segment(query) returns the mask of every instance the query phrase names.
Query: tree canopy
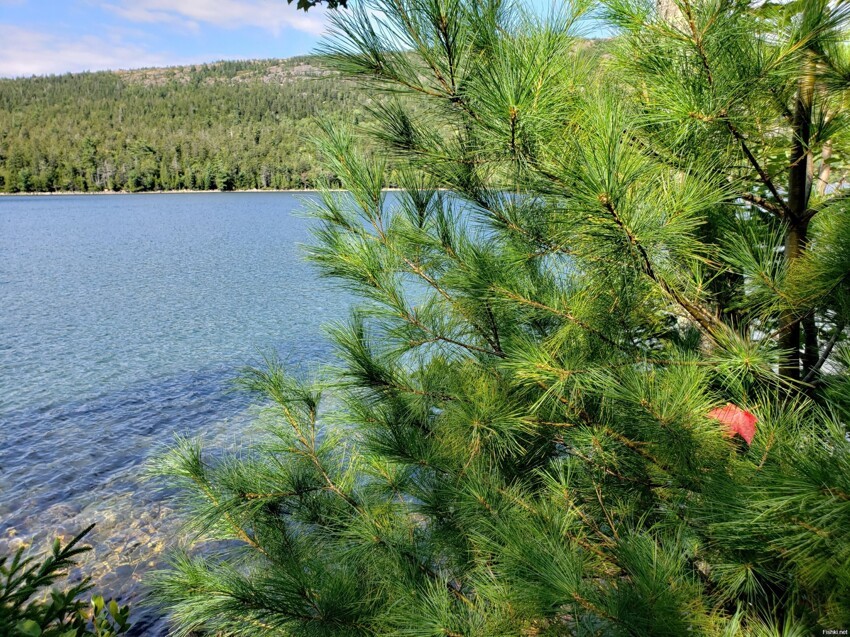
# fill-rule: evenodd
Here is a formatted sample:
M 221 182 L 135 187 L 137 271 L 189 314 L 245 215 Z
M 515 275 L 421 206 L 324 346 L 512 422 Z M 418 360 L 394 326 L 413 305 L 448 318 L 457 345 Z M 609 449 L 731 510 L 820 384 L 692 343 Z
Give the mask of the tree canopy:
M 331 9 L 343 8 L 347 7 L 348 0 L 297 0 L 297 8 L 306 11 L 313 7 L 325 4 Z M 287 4 L 292 4 L 294 0 L 287 0 Z
M 370 98 L 323 67 L 317 58 L 294 58 L 289 60 L 231 61 L 197 66 L 0 80 L 0 192 L 75 192 L 237 189 L 297 189 L 314 187 L 323 175 L 313 145 L 308 142 L 315 118 L 354 122 L 367 119 Z
M 326 190 L 313 210 L 318 227 L 308 255 L 322 273 L 360 294 L 360 306 L 328 330 L 338 353 L 336 367 L 307 374 L 275 363 L 245 372 L 241 384 L 268 405 L 269 435 L 235 454 L 207 451 L 200 440 L 181 440 L 155 467 L 181 490 L 191 516 L 189 539 L 217 540 L 215 552 L 179 551 L 154 582 L 156 598 L 171 612 L 176 634 L 485 636 L 520 635 L 806 635 L 850 625 L 850 384 L 847 322 L 850 317 L 850 200 L 847 196 L 847 99 L 850 86 L 846 6 L 824 1 L 758 5 L 738 0 L 609 0 L 599 7 L 577 1 L 542 18 L 507 0 L 372 0 L 335 14 L 325 53 L 338 71 L 389 97 L 376 103 L 373 142 L 384 152 L 367 154 L 347 126 L 327 121 L 320 143 L 325 169 L 339 177 L 347 193 Z M 599 9 L 619 33 L 605 48 L 582 46 L 580 17 L 588 9 Z M 384 192 L 390 159 L 398 168 L 399 195 Z

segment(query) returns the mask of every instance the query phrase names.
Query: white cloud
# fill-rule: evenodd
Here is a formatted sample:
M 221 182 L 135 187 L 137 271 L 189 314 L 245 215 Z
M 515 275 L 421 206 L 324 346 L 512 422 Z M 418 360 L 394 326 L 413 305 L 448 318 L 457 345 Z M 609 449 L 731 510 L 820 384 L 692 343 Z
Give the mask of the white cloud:
M 181 0 L 177 3 L 173 0 L 119 0 L 104 3 L 102 7 L 130 21 L 146 23 L 180 23 L 190 28 L 197 28 L 199 24 L 209 24 L 225 28 L 255 27 L 264 29 L 278 35 L 286 29 L 293 29 L 319 36 L 326 30 L 321 10 L 314 9 L 309 14 L 299 11 L 292 5 L 288 5 L 282 0 Z
M 120 37 L 105 38 L 94 36 L 80 36 L 70 40 L 51 34 L 0 23 L 0 76 L 12 77 L 70 72 L 160 66 L 170 63 L 174 63 L 174 59 L 167 60 L 161 55 L 153 53 L 140 46 L 123 41 Z

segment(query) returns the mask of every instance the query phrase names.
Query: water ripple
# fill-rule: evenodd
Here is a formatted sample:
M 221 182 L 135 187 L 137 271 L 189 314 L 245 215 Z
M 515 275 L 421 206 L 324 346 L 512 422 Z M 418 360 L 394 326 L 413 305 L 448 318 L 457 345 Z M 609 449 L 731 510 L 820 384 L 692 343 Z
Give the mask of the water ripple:
M 89 539 L 94 549 L 77 575 L 90 574 L 105 593 L 136 604 L 143 593 L 141 576 L 156 564 L 180 522 L 179 514 L 140 478 L 142 465 L 178 433 L 202 436 L 218 447 L 233 447 L 252 434 L 253 413 L 245 396 L 231 391 L 230 381 L 240 366 L 257 360 L 259 352 L 275 351 L 296 366 L 326 359 L 329 353 L 320 325 L 345 313 L 350 299 L 317 278 L 303 260 L 298 245 L 308 239 L 309 222 L 298 214 L 300 200 L 290 194 L 264 194 L 1 198 L 0 203 L 0 432 L 0 555 L 22 544 L 44 546 L 55 533 L 68 537 L 93 522 L 98 524 Z M 163 618 L 140 606 L 135 609 L 136 635 L 163 634 Z

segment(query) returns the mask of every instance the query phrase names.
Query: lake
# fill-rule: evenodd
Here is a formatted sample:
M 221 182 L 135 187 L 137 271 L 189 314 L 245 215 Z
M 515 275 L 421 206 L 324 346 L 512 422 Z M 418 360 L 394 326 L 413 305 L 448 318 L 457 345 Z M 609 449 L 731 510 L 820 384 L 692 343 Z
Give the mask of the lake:
M 197 193 L 141 195 L 0 197 L 0 543 L 0 555 L 24 543 L 43 548 L 56 532 L 68 538 L 92 522 L 98 524 L 88 539 L 94 547 L 83 568 L 105 593 L 133 603 L 142 595 L 141 576 L 156 563 L 180 524 L 179 513 L 140 478 L 142 466 L 177 434 L 201 435 L 213 446 L 234 446 L 253 434 L 254 411 L 246 397 L 232 390 L 231 383 L 239 368 L 273 352 L 296 369 L 327 361 L 331 353 L 321 325 L 344 316 L 352 300 L 330 282 L 320 279 L 302 256 L 312 222 L 304 216 L 305 195 L 286 193 Z M 163 622 L 148 609 L 135 608 L 135 634 L 162 634 Z

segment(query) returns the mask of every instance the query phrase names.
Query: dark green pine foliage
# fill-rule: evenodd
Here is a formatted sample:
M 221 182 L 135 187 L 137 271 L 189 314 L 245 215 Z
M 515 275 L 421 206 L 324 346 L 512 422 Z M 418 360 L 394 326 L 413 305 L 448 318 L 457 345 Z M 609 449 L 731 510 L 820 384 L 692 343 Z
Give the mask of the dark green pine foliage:
M 349 131 L 329 123 L 320 144 L 328 171 L 340 176 L 347 193 L 325 192 L 315 207 L 317 230 L 310 257 L 320 270 L 363 298 L 353 315 L 330 328 L 339 365 L 310 378 L 294 377 L 276 363 L 246 372 L 242 384 L 269 405 L 269 435 L 238 454 L 208 453 L 198 441 L 181 440 L 156 468 L 182 488 L 192 515 L 187 538 L 218 541 L 204 552 L 178 552 L 153 584 L 157 598 L 171 613 L 176 634 L 484 636 L 535 635 L 801 636 L 850 625 L 850 382 L 846 324 L 850 314 L 850 211 L 846 185 L 848 55 L 844 9 L 818 1 L 754 8 L 741 1 L 613 1 L 601 9 L 621 32 L 603 47 L 587 47 L 577 38 L 582 2 L 543 18 L 523 13 L 522 3 L 462 0 L 373 0 L 337 14 L 327 51 L 337 69 L 393 96 L 380 104 L 374 137 L 403 169 L 400 194 L 382 192 L 387 176 L 385 160 L 365 157 Z M 786 210 L 800 128 L 794 110 L 810 76 L 814 82 L 812 126 L 804 150 L 823 185 L 810 184 L 807 240 L 792 259 L 784 247 L 796 219 Z M 790 375 L 785 333 L 811 319 L 819 337 L 817 359 Z M 757 432 L 749 445 L 711 413 L 730 403 L 757 416 Z
M 335 9 L 342 7 L 347 7 L 347 0 L 287 0 L 290 5 L 295 1 L 297 2 L 297 8 L 306 11 L 313 7 L 326 4 L 328 8 Z
M 355 121 L 367 118 L 366 106 L 370 100 L 352 85 L 320 67 L 320 61 L 311 56 L 286 60 L 230 61 L 195 66 L 12 79 L 0 79 L 0 193 L 73 191 L 77 192 L 237 189 L 298 189 L 314 187 L 320 179 L 334 179 L 321 170 L 316 153 L 306 139 L 315 128 L 313 119 Z
M 0 635 L 7 637 L 116 637 L 130 631 L 129 606 L 122 607 L 114 600 L 105 601 L 101 595 L 92 595 L 87 602 L 83 597 L 93 588 L 87 577 L 61 589 L 54 584 L 69 575 L 69 571 L 78 565 L 79 557 L 91 549 L 79 544 L 93 527 L 92 525 L 80 533 L 63 546 L 59 538 L 55 539 L 50 553 L 44 556 L 26 555 L 23 546 L 12 555 L 0 557 Z

